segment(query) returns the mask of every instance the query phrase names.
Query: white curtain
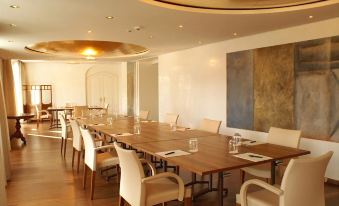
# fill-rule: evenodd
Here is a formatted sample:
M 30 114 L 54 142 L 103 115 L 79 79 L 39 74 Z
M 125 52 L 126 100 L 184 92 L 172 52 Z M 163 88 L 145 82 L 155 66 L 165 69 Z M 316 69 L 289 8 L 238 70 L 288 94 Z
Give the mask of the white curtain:
M 0 205 L 7 205 L 6 194 L 6 190 L 5 188 L 10 177 L 10 173 L 9 152 L 10 150 L 9 135 L 7 117 L 7 115 L 4 96 L 3 77 L 3 71 L 4 67 L 3 66 L 2 61 L 0 61 L 0 71 L 1 69 L 0 76 L 0 124 Z

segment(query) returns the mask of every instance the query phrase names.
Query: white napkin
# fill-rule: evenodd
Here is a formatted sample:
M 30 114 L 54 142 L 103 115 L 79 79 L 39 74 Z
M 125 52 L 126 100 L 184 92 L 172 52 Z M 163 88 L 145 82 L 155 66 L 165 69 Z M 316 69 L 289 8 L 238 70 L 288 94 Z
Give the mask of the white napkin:
M 169 151 L 159 152 L 155 154 L 159 154 L 158 155 L 166 158 L 180 156 L 192 154 L 181 150 L 171 150 Z
M 232 156 L 247 160 L 254 162 L 258 162 L 268 160 L 273 158 L 266 156 L 258 154 L 252 153 L 243 153 L 241 154 L 234 155 Z

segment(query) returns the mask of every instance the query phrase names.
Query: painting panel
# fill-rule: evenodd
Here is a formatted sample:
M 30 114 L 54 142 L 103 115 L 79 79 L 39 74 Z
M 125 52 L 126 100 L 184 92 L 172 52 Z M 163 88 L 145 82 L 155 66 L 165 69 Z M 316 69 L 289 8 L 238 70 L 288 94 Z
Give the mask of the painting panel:
M 294 87 L 295 83 L 294 72 L 294 44 L 287 44 L 278 46 L 256 49 L 254 52 L 254 129 L 257 131 L 262 131 L 267 132 L 271 126 L 290 129 L 295 129 L 294 120 Z
M 227 126 L 230 127 L 245 129 L 253 129 L 253 51 L 242 51 L 238 52 L 227 54 Z

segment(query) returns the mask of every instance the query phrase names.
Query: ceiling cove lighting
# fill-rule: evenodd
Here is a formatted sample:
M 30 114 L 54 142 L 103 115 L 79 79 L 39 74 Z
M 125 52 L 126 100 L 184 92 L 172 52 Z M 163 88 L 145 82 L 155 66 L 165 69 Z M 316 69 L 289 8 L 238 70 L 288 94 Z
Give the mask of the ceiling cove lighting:
M 21 7 L 17 5 L 16 5 L 11 5 L 8 7 L 15 9 L 17 9 Z
M 206 1 L 198 0 L 139 0 L 152 5 L 170 9 L 180 10 L 184 11 L 205 13 L 226 14 L 246 14 L 269 13 L 282 12 L 287 11 L 291 11 L 314 8 L 329 5 L 336 4 L 338 1 L 326 0 L 288 0 L 268 1 L 248 0 L 244 1 L 228 0 L 204 0 Z
M 88 40 L 69 40 L 65 41 L 59 41 L 41 42 L 29 45 L 25 47 L 26 51 L 35 52 L 42 54 L 46 54 L 73 58 L 88 58 L 92 59 L 103 58 L 113 58 L 124 57 L 137 56 L 142 55 L 148 52 L 148 49 L 142 46 L 121 42 L 102 41 Z
M 107 16 L 104 18 L 109 19 L 113 19 L 115 17 L 111 16 Z

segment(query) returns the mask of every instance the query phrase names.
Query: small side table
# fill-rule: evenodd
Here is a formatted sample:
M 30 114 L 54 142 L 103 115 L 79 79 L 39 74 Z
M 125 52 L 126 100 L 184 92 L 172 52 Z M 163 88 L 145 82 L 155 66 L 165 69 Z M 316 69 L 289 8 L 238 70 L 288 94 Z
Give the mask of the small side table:
M 7 115 L 7 118 L 10 119 L 14 119 L 16 120 L 16 124 L 15 126 L 16 130 L 10 137 L 10 139 L 15 138 L 20 138 L 26 145 L 26 140 L 21 131 L 21 127 L 20 120 L 22 119 L 27 120 L 34 117 L 36 115 L 32 114 L 27 114 L 23 113 L 25 114 L 9 115 Z

